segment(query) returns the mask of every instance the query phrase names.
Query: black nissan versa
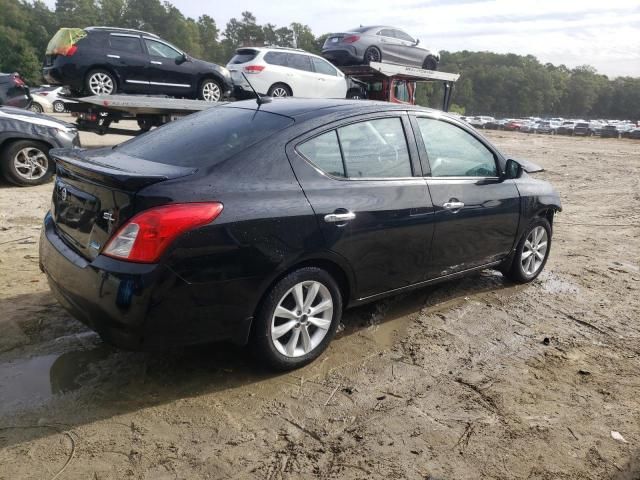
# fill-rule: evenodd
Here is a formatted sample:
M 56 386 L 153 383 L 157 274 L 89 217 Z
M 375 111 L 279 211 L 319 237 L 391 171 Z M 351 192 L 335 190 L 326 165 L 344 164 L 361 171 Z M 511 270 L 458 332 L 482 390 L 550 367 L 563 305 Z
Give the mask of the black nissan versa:
M 526 174 L 541 169 L 531 163 L 508 160 L 472 128 L 442 112 L 386 103 L 343 100 L 311 100 L 287 98 L 259 105 L 254 100 L 225 104 L 166 125 L 113 148 L 54 151 L 57 167 L 51 210 L 46 216 L 40 243 L 40 262 L 59 301 L 74 315 L 108 341 L 126 348 L 143 349 L 221 340 L 252 344 L 252 350 L 269 365 L 281 369 L 298 367 L 316 358 L 333 338 L 343 309 L 409 289 L 456 277 L 483 268 L 497 268 L 515 282 L 530 282 L 542 271 L 550 251 L 553 215 L 562 208 L 553 187 Z

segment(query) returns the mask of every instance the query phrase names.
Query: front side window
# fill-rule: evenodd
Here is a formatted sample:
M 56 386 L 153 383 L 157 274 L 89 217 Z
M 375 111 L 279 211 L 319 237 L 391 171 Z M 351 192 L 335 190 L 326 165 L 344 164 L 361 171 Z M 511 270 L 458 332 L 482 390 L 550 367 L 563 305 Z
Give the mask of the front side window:
M 395 37 L 408 42 L 415 43 L 415 41 L 411 36 L 404 32 L 400 30 L 394 30 Z
M 150 56 L 167 58 L 172 59 L 176 59 L 182 56 L 180 52 L 166 44 L 156 41 L 148 39 L 144 39 Z
M 426 150 L 431 170 L 431 177 L 497 177 L 496 163 L 494 155 L 484 144 L 463 129 L 444 121 L 426 118 L 418 118 L 417 121 Z
M 412 172 L 406 139 L 401 119 L 394 116 L 394 118 L 377 119 L 351 124 L 323 134 L 307 141 L 297 148 L 301 154 L 326 173 L 336 176 L 354 179 L 361 178 L 397 178 L 412 177 Z
M 306 71 L 312 71 L 311 61 L 309 56 L 300 54 L 289 54 L 288 59 L 288 67 L 296 69 Z
M 139 38 L 135 37 L 126 36 L 110 35 L 109 42 L 111 49 L 118 51 L 130 53 L 142 53 L 142 49 L 141 44 Z
M 319 58 L 311 57 L 314 66 L 315 72 L 326 75 L 337 76 L 336 69 L 327 62 Z

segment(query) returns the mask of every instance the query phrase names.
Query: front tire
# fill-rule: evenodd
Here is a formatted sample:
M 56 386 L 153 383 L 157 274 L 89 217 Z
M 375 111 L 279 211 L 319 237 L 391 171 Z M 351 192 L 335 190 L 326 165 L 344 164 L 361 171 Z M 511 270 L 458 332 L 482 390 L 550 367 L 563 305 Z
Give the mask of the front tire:
M 49 157 L 48 154 L 50 148 L 46 143 L 30 140 L 21 140 L 10 143 L 0 151 L 0 170 L 6 179 L 13 184 L 20 186 L 33 186 L 42 184 L 48 182 L 52 177 L 54 170 L 54 164 Z
M 550 252 L 552 233 L 551 227 L 547 219 L 543 218 L 538 218 L 529 224 L 518 244 L 510 267 L 503 271 L 503 274 L 511 280 L 517 283 L 527 283 L 533 281 L 541 272 L 546 264 Z
M 54 112 L 59 113 L 64 113 L 66 109 L 66 107 L 63 101 L 57 100 L 53 102 L 53 108 Z
M 434 71 L 437 70 L 438 62 L 436 58 L 430 55 L 425 58 L 422 69 L 430 70 Z
M 199 91 L 198 98 L 205 101 L 213 103 L 217 103 L 222 97 L 222 89 L 219 83 L 212 79 L 204 79 L 201 84 Z
M 263 300 L 256 316 L 252 332 L 252 343 L 258 360 L 277 370 L 289 370 L 301 367 L 316 359 L 327 347 L 335 335 L 342 313 L 342 298 L 339 287 L 334 279 L 327 271 L 314 267 L 306 267 L 294 271 L 277 282 L 271 289 Z
M 115 77 L 108 71 L 99 69 L 97 70 L 93 70 L 88 73 L 85 82 L 85 91 L 92 95 L 114 95 L 117 91 L 117 83 Z

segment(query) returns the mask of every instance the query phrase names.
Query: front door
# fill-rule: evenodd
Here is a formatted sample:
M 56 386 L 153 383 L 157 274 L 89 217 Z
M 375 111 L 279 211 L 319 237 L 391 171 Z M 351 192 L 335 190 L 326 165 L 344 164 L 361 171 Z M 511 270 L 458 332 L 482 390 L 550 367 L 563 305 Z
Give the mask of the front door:
M 362 116 L 355 120 L 342 121 L 336 126 L 307 134 L 296 146 L 289 149 L 288 154 L 297 177 L 314 211 L 328 249 L 345 259 L 350 266 L 356 280 L 357 298 L 364 298 L 413 284 L 423 279 L 428 260 L 433 230 L 433 209 L 417 156 L 417 150 L 407 115 L 395 112 L 390 116 Z
M 109 44 L 106 53 L 106 63 L 110 65 L 116 73 L 121 84 L 120 88 L 123 92 L 130 93 L 149 93 L 148 66 L 148 57 L 142 46 L 141 40 L 139 35 L 119 33 L 111 33 L 108 37 Z
M 161 41 L 145 37 L 144 42 L 149 55 L 149 69 L 150 91 L 154 93 L 170 95 L 179 97 L 192 95 L 196 90 L 197 86 L 193 83 L 197 80 L 193 70 L 192 62 L 185 58 L 183 53 L 166 43 Z
M 428 275 L 430 279 L 496 262 L 506 257 L 513 246 L 520 217 L 520 195 L 513 180 L 501 180 L 499 173 L 498 154 L 483 141 L 469 130 L 443 119 L 418 116 L 415 121 L 419 135 L 418 141 L 423 157 L 428 163 L 422 167 L 431 171 L 426 178 L 435 210 L 435 229 Z

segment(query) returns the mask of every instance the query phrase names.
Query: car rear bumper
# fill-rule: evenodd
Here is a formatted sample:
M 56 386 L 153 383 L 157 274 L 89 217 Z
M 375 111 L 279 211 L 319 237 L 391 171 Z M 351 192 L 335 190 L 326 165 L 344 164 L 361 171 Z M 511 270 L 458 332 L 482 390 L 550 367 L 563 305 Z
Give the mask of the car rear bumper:
M 106 342 L 129 350 L 149 350 L 221 340 L 228 340 L 241 344 L 246 343 L 251 323 L 252 302 L 241 295 L 232 295 L 239 289 L 255 293 L 255 285 L 246 280 L 233 282 L 219 282 L 195 285 L 182 280 L 173 270 L 163 265 L 136 264 L 99 256 L 93 261 L 86 260 L 67 245 L 57 232 L 52 218 L 49 212 L 45 218 L 40 240 L 40 265 L 47 278 L 52 291 L 60 303 L 77 319 L 99 334 Z
M 355 47 L 351 46 L 345 46 L 337 48 L 322 49 L 322 56 L 335 65 L 344 65 L 359 64 L 364 61 L 363 55 L 359 55 Z

